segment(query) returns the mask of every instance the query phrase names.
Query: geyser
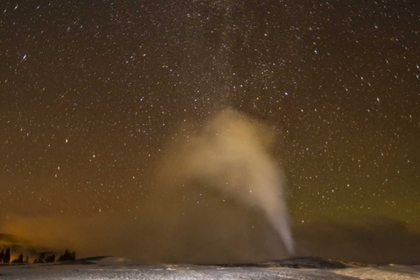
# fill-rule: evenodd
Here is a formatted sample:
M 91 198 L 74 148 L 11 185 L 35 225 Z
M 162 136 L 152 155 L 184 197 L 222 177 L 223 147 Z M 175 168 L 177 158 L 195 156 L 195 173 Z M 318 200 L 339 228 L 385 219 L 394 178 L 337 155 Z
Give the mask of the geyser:
M 165 163 L 161 169 L 160 178 L 166 178 L 159 183 L 168 188 L 193 184 L 198 181 L 211 182 L 210 187 L 217 189 L 220 193 L 229 195 L 233 199 L 248 206 L 260 209 L 280 236 L 288 252 L 292 254 L 294 249 L 286 203 L 283 194 L 283 173 L 270 152 L 274 143 L 274 137 L 266 126 L 248 117 L 230 109 L 226 109 L 215 116 L 202 128 L 201 132 L 190 137 L 188 141 L 176 145 L 171 149 L 172 153 L 165 158 Z
M 283 173 L 270 151 L 275 142 L 273 135 L 265 125 L 235 111 L 228 109 L 216 115 L 207 122 L 201 125 L 199 131 L 190 130 L 184 127 L 166 145 L 161 159 L 154 168 L 158 171 L 146 182 L 151 182 L 149 192 L 144 188 L 140 189 L 144 194 L 135 205 L 126 205 L 130 211 L 109 213 L 104 212 L 89 216 L 63 216 L 53 211 L 51 216 L 35 217 L 11 217 L 0 226 L 0 231 L 21 235 L 30 240 L 34 247 L 56 249 L 61 253 L 66 247 L 76 251 L 79 257 L 97 255 L 110 255 L 148 262 L 185 263 L 239 263 L 270 260 L 286 257 L 293 252 L 293 242 L 289 226 L 287 209 L 283 191 Z

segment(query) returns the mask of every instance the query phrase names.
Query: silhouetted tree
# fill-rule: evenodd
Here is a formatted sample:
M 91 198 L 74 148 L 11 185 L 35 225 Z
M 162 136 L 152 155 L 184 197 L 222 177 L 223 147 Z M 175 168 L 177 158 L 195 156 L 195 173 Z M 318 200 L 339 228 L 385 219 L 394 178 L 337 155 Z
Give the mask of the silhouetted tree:
M 3 262 L 6 263 L 10 263 L 10 248 L 7 248 L 6 252 L 5 253 L 5 257 L 4 255 Z
M 26 263 L 28 264 L 29 262 L 29 257 L 27 256 L 26 255 L 25 262 Z
M 45 262 L 48 263 L 54 263 L 55 261 L 55 254 L 48 256 L 45 258 Z
M 23 256 L 21 253 L 18 257 L 18 258 L 13 259 L 11 263 L 23 263 Z
M 34 260 L 34 263 L 45 263 L 45 260 L 46 256 L 45 252 L 41 252 L 38 257 L 38 258 Z
M 4 251 L 3 249 L 0 253 L 0 263 L 3 263 L 4 257 L 5 253 L 4 255 Z
M 18 259 L 16 258 L 12 260 L 11 263 L 13 264 L 18 263 Z
M 66 261 L 72 261 L 76 260 L 76 253 L 75 251 L 71 251 L 67 249 L 66 249 L 63 255 L 60 256 L 58 260 L 59 262 Z

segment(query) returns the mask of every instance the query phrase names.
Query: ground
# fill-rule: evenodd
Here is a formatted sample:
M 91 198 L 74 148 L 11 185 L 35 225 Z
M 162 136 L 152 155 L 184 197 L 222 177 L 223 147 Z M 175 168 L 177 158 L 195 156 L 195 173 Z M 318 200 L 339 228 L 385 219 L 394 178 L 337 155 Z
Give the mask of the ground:
M 274 264 L 231 266 L 199 265 L 146 265 L 119 258 L 107 257 L 85 259 L 77 262 L 57 264 L 4 265 L 0 267 L 0 279 L 64 279 L 68 280 L 75 279 L 197 279 L 308 279 L 420 279 L 420 266 L 400 266 L 396 265 L 378 266 L 356 266 L 344 268 L 337 268 L 334 262 L 331 268 L 319 268 L 320 262 L 315 261 L 315 265 L 308 265 L 316 268 L 303 268 L 302 260 L 298 260 L 293 266 L 300 268 L 282 267 Z M 309 263 L 306 259 L 304 267 Z

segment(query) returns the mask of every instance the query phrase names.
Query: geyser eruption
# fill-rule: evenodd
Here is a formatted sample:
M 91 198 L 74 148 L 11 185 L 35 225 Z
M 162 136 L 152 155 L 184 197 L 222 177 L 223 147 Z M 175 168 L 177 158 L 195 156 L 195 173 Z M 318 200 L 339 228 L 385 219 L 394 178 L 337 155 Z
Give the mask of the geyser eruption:
M 198 181 L 211 182 L 210 186 L 217 189 L 220 193 L 225 194 L 249 207 L 255 207 L 262 211 L 281 238 L 288 252 L 292 254 L 294 249 L 286 203 L 283 194 L 283 173 L 270 153 L 274 141 L 272 133 L 263 125 L 231 109 L 227 109 L 218 114 L 205 125 L 200 133 L 194 136 L 188 141 L 172 147 L 173 154 L 165 159 L 165 163 L 161 171 L 161 177 L 166 178 L 161 184 L 168 187 L 191 185 Z
M 146 182 L 153 182 L 149 189 L 137 187 L 145 194 L 133 205 L 126 205 L 131 211 L 110 213 L 104 212 L 84 217 L 78 216 L 62 216 L 53 211 L 51 216 L 35 217 L 11 217 L 0 225 L 0 232 L 20 235 L 31 241 L 33 247 L 50 249 L 54 249 L 62 253 L 67 248 L 74 249 L 79 257 L 99 255 L 112 255 L 146 262 L 187 263 L 238 263 L 273 260 L 284 257 L 293 252 L 293 243 L 288 221 L 288 215 L 283 190 L 283 173 L 270 152 L 275 138 L 263 124 L 232 110 L 227 109 L 216 115 L 201 127 L 200 131 L 190 131 L 187 127 L 183 127 L 166 146 L 161 159 L 154 168 L 158 171 Z M 83 194 L 75 198 L 74 208 L 78 208 Z

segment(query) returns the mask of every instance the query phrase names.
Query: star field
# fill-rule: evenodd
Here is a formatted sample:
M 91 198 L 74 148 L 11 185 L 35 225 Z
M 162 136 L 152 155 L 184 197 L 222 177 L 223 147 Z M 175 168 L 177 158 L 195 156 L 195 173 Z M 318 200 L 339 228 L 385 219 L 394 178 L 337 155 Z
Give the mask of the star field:
M 175 136 L 188 142 L 190 131 L 199 131 L 203 122 L 222 109 L 229 107 L 266 123 L 276 135 L 278 144 L 273 152 L 285 170 L 287 178 L 287 201 L 294 225 L 332 219 L 349 225 L 359 218 L 380 216 L 399 221 L 410 228 L 419 229 L 420 187 L 420 22 L 418 1 L 287 1 L 96 1 L 87 1 L 2 1 L 0 8 L 0 219 L 8 219 L 14 215 L 26 216 L 56 214 L 62 216 L 115 212 L 131 213 L 155 186 L 153 175 L 169 141 Z M 178 130 L 185 124 L 192 130 Z

